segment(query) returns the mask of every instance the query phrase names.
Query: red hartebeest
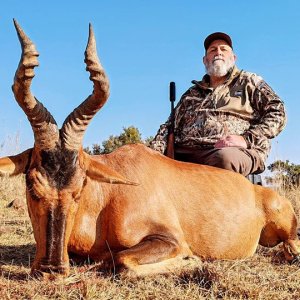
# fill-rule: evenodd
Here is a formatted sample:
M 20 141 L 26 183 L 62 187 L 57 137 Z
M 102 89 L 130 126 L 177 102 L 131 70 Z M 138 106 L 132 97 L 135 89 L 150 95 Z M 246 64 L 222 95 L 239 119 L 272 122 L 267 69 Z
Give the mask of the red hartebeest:
M 212 167 L 174 161 L 142 145 L 131 145 L 125 146 L 108 155 L 91 156 L 83 152 L 81 143 L 85 131 L 91 119 L 104 104 L 109 96 L 109 83 L 97 56 L 94 34 L 90 26 L 89 38 L 85 54 L 85 60 L 94 89 L 92 94 L 67 117 L 60 131 L 53 117 L 30 92 L 31 81 L 34 76 L 34 69 L 38 64 L 35 46 L 15 21 L 15 25 L 22 47 L 22 56 L 14 79 L 13 90 L 16 99 L 28 118 L 33 130 L 35 140 L 34 147 L 18 155 L 2 158 L 0 162 L 0 173 L 11 175 L 25 173 L 27 203 L 37 245 L 35 258 L 32 268 L 32 272 L 69 274 L 69 253 L 102 261 L 108 266 L 112 260 L 115 266 L 140 274 L 165 271 L 180 264 L 182 257 L 194 255 L 203 258 L 239 259 L 253 255 L 258 244 L 271 247 L 283 242 L 286 259 L 291 261 L 299 257 L 300 244 L 297 238 L 297 222 L 291 203 L 268 188 L 253 185 L 241 175 L 228 171 Z

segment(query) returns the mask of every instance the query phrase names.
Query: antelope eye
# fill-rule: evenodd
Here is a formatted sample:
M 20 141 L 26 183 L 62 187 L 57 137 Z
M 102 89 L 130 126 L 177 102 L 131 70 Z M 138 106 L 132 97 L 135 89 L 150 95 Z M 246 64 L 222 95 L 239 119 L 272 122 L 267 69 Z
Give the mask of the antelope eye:
M 78 203 L 80 199 L 81 193 L 81 191 L 79 191 L 77 192 L 72 194 L 72 197 L 75 202 Z

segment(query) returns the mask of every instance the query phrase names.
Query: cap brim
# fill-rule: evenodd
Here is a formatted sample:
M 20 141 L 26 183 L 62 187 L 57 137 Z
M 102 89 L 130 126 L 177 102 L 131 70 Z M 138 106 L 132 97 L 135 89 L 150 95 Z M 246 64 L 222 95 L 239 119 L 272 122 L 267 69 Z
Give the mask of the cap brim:
M 204 42 L 204 46 L 205 50 L 207 50 L 212 42 L 216 40 L 224 40 L 232 49 L 232 41 L 229 35 L 226 34 L 221 32 L 217 32 L 213 33 L 208 36 L 207 37 Z

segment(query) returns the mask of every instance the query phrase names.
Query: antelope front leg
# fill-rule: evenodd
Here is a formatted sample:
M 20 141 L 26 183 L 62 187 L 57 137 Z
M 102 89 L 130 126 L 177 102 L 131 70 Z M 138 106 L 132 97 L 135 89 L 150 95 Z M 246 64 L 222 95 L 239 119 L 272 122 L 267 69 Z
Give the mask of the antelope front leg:
M 262 231 L 259 243 L 263 246 L 269 247 L 273 247 L 282 242 L 283 242 L 283 246 L 285 258 L 290 262 L 295 262 L 300 260 L 300 242 L 297 235 L 297 219 L 290 201 L 282 197 L 275 195 L 276 196 L 266 198 L 264 204 L 266 212 L 267 219 L 267 223 Z
M 115 266 L 118 271 L 123 271 L 124 274 L 128 276 L 143 276 L 153 274 L 169 272 L 177 268 L 187 264 L 188 260 L 182 259 L 192 255 L 191 251 L 186 249 L 185 252 L 174 237 L 163 235 L 155 234 L 146 237 L 138 244 L 128 249 L 118 252 L 114 257 L 114 262 Z
M 283 243 L 284 253 L 285 257 L 289 263 L 300 263 L 300 241 L 297 239 L 293 239 L 295 240 L 288 240 Z

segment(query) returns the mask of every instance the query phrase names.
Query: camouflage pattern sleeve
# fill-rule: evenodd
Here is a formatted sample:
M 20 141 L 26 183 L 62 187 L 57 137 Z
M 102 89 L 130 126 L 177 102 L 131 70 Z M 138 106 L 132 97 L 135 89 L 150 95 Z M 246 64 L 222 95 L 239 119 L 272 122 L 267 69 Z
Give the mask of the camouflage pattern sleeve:
M 264 143 L 268 143 L 267 139 L 271 139 L 278 135 L 282 130 L 286 123 L 286 115 L 283 101 L 279 97 L 265 81 L 261 77 L 257 76 L 253 79 L 255 88 L 252 95 L 253 99 L 251 99 L 252 104 L 255 111 L 259 116 L 258 121 L 250 126 L 250 127 L 243 135 L 246 141 L 249 148 L 255 148 L 258 146 L 262 146 L 263 149 Z
M 163 155 L 167 147 L 168 129 L 170 124 L 169 119 L 170 121 L 170 116 L 168 120 L 166 123 L 165 123 L 161 125 L 156 135 L 150 144 L 150 148 L 153 148 L 151 149 L 161 152 Z

